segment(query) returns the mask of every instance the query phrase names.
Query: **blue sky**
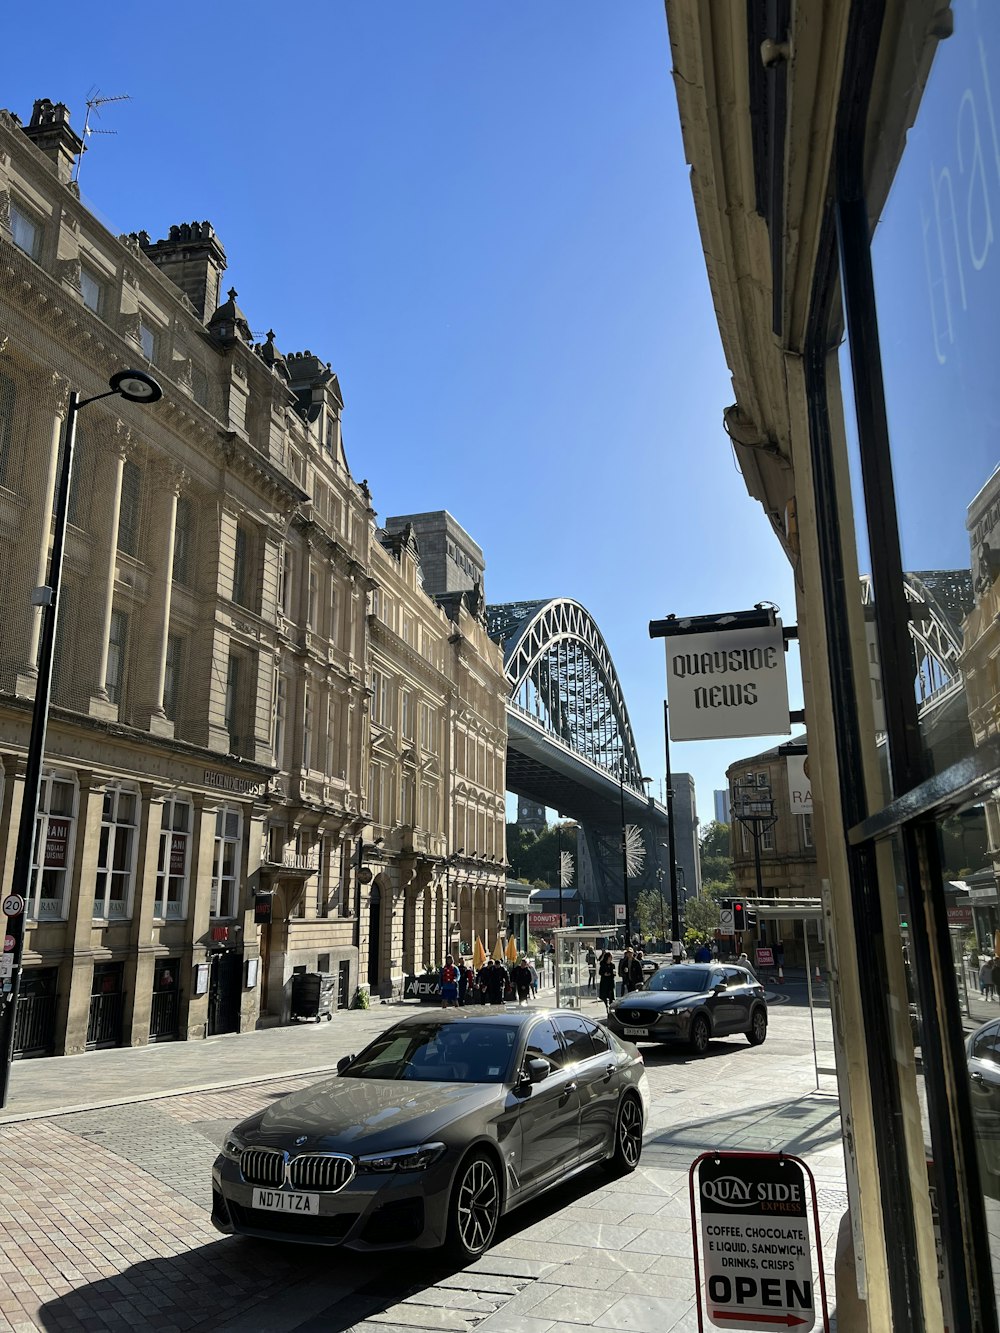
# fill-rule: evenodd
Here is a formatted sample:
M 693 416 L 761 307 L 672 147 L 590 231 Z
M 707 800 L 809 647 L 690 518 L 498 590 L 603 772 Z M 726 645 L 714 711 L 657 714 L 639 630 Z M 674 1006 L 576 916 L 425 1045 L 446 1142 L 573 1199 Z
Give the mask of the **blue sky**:
M 288 11 L 252 0 L 220 0 L 172 16 L 99 4 L 86 10 L 59 1 L 6 18 L 24 56 L 6 68 L 0 103 L 27 119 L 36 96 L 67 102 L 79 130 L 90 90 L 132 96 L 94 123 L 117 134 L 90 140 L 80 185 L 88 204 L 116 232 L 145 229 L 156 239 L 174 222 L 209 219 L 227 248 L 231 281 L 254 330 L 274 329 L 283 352 L 310 349 L 333 363 L 345 395 L 345 441 L 354 476 L 369 479 L 379 516 L 446 507 L 485 549 L 488 601 L 566 595 L 586 605 L 605 635 L 623 684 L 644 770 L 659 782 L 663 772 L 664 645 L 648 639 L 649 618 L 737 609 L 770 599 L 794 622 L 791 572 L 757 504 L 748 498 L 720 421 L 733 396 L 715 322 L 682 149 L 663 5 L 657 0 L 333 0 Z M 729 762 L 773 743 L 765 738 L 674 745 L 673 767 L 694 774 L 703 822 Z M 792 707 L 802 702 L 793 651 Z M 72 42 L 52 42 L 52 31 L 73 32 Z

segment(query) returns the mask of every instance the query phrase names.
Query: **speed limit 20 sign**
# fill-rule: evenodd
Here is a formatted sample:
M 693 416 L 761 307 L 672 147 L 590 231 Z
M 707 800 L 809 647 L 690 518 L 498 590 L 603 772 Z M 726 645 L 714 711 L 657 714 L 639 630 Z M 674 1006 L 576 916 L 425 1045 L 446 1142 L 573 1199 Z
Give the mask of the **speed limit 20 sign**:
M 22 914 L 25 907 L 25 900 L 18 894 L 10 894 L 3 899 L 2 906 L 3 913 L 8 917 L 14 917 Z

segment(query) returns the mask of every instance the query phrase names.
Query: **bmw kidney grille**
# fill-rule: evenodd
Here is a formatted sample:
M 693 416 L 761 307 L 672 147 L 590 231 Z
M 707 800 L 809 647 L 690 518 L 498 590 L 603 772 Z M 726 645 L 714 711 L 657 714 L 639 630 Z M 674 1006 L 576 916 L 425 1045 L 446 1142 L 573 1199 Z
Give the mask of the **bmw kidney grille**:
M 335 1193 L 345 1187 L 355 1174 L 355 1162 L 347 1155 L 313 1153 L 290 1157 L 288 1153 L 270 1149 L 246 1149 L 241 1157 L 240 1164 L 243 1180 L 250 1184 L 275 1188 L 286 1184 L 295 1189 Z

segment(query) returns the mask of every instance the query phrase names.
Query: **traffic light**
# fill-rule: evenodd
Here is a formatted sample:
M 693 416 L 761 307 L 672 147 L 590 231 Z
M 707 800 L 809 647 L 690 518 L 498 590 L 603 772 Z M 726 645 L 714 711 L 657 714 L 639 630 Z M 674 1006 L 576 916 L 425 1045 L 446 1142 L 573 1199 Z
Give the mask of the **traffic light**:
M 745 908 L 746 926 L 747 930 L 752 932 L 756 931 L 758 923 L 758 912 L 754 909 L 747 906 Z
M 747 915 L 745 907 L 742 901 L 734 900 L 732 905 L 733 915 L 733 927 L 735 932 L 742 932 L 747 929 Z

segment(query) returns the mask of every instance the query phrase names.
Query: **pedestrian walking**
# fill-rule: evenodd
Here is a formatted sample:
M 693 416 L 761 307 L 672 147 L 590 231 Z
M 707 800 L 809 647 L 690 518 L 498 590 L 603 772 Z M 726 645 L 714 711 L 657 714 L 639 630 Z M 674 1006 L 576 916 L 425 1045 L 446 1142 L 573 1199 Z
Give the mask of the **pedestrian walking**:
M 537 997 L 539 985 L 537 968 L 534 962 L 529 960 L 527 964 L 529 970 L 531 981 L 531 992 L 533 997 Z
M 1000 998 L 1000 956 L 994 956 L 991 960 L 991 998 Z
M 513 985 L 517 1003 L 519 1007 L 526 1004 L 531 990 L 531 972 L 524 957 L 520 957 L 511 970 L 511 981 Z
M 469 996 L 470 984 L 473 978 L 473 973 L 465 957 L 460 957 L 458 964 L 459 977 L 458 982 L 458 1002 L 460 1007 L 465 1006 Z
M 612 955 L 607 949 L 602 954 L 598 965 L 599 985 L 599 999 L 604 1002 L 608 1012 L 615 997 L 616 971 Z
M 593 947 L 588 947 L 585 955 L 585 959 L 588 969 L 588 991 L 592 992 L 596 990 L 596 979 L 597 957 Z
M 444 964 L 440 970 L 439 980 L 442 1003 L 442 1008 L 457 1007 L 458 1003 L 458 992 L 459 972 L 454 963 L 453 955 L 449 953 L 446 956 Z
M 626 949 L 618 967 L 618 973 L 621 978 L 623 995 L 640 988 L 643 981 L 643 971 L 641 963 L 636 957 L 631 946 Z
M 498 960 L 491 960 L 486 975 L 486 994 L 487 1004 L 498 1005 L 503 1003 L 508 979 L 506 970 Z
M 695 961 L 699 963 L 710 963 L 712 960 L 712 953 L 707 943 L 703 941 L 700 945 L 695 954 Z
M 994 984 L 993 975 L 993 963 L 992 959 L 987 959 L 980 965 L 979 976 L 980 991 L 982 996 L 988 1001 L 992 1000 Z

